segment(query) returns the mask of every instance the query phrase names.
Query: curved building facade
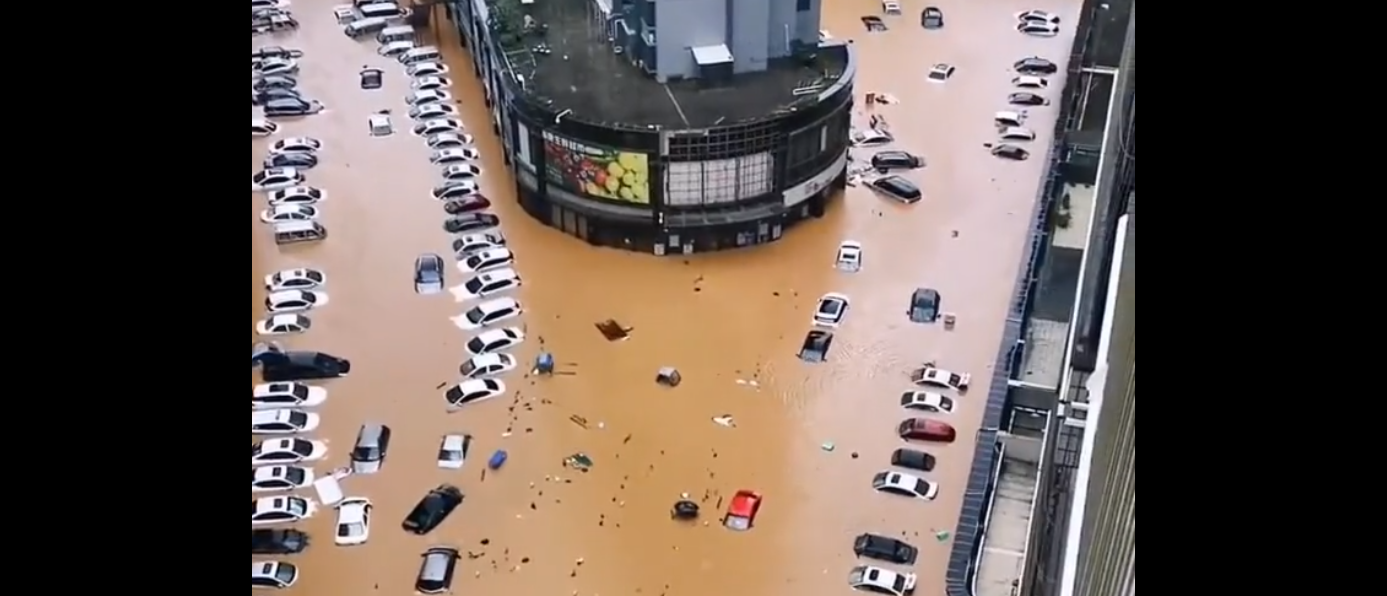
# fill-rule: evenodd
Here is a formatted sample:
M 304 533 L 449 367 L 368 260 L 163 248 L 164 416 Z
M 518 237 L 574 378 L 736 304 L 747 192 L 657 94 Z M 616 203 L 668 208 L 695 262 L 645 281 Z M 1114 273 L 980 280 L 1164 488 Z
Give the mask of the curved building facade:
M 817 42 L 806 59 L 804 51 L 781 72 L 732 75 L 730 55 L 726 80 L 715 85 L 705 81 L 629 81 L 645 76 L 616 51 L 578 53 L 579 49 L 555 48 L 544 52 L 574 52 L 573 62 L 529 48 L 514 50 L 517 40 L 496 23 L 513 0 L 465 0 L 448 4 L 448 13 L 471 57 L 473 69 L 482 82 L 496 133 L 500 136 L 523 209 L 539 221 L 593 244 L 661 255 L 686 254 L 757 245 L 777 240 L 797 221 L 823 215 L 828 202 L 845 188 L 855 67 L 848 44 Z M 595 73 L 622 68 L 632 69 L 622 88 L 591 92 L 580 88 L 609 84 Z M 602 32 L 615 20 L 608 14 L 594 19 L 589 5 L 583 27 L 599 29 L 598 42 L 619 38 Z M 571 0 L 535 3 L 555 12 L 577 5 Z M 542 18 L 560 28 L 564 15 L 558 13 L 525 18 Z M 769 108 L 763 113 L 749 113 L 759 102 Z M 583 29 L 565 33 L 566 40 L 582 36 Z M 577 64 L 579 55 L 599 63 Z M 610 96 L 625 95 L 619 106 Z M 585 78 L 582 69 L 598 69 Z M 560 78 L 575 77 L 571 86 Z

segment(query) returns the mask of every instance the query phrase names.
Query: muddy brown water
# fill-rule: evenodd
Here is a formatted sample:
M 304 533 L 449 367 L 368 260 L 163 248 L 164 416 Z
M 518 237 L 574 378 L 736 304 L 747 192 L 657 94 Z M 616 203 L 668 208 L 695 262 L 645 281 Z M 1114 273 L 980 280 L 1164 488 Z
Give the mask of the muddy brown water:
M 926 32 L 917 25 L 921 2 L 911 1 L 888 33 L 866 34 L 858 18 L 877 3 L 830 1 L 822 26 L 835 37 L 855 39 L 860 63 L 856 90 L 892 93 L 901 103 L 874 109 L 888 119 L 900 147 L 925 155 L 930 167 L 913 174 L 927 198 L 910 208 L 884 202 L 859 187 L 850 189 L 825 218 L 795 228 L 777 245 L 690 258 L 658 258 L 592 247 L 532 221 L 519 210 L 469 62 L 447 31 L 443 37 L 461 110 L 486 159 L 485 192 L 492 197 L 526 285 L 519 293 L 530 341 L 515 353 L 526 364 L 545 346 L 569 374 L 536 380 L 518 371 L 503 378 L 522 405 L 501 398 L 446 415 L 439 385 L 454 382 L 467 335 L 448 320 L 465 309 L 447 293 L 423 298 L 411 289 L 411 263 L 418 253 L 450 253 L 441 207 L 427 195 L 437 175 L 422 140 L 403 131 L 389 138 L 368 138 L 367 115 L 393 109 L 397 129 L 406 130 L 403 69 L 341 35 L 327 0 L 294 0 L 302 31 L 252 40 L 304 48 L 302 85 L 330 108 L 322 115 L 286 122 L 277 138 L 303 134 L 324 140 L 323 162 L 307 179 L 330 194 L 320 206 L 332 237 L 318 245 L 278 248 L 256 216 L 265 202 L 252 196 L 252 321 L 263 315 L 262 275 L 283 268 L 312 265 L 328 272 L 330 304 L 312 313 L 314 329 L 282 342 L 292 348 L 324 350 L 353 360 L 353 376 L 330 382 L 319 437 L 331 445 L 319 474 L 344 463 L 359 424 L 380 421 L 395 428 L 395 441 L 381 474 L 345 479 L 345 492 L 373 499 L 376 513 L 370 542 L 354 549 L 332 546 L 332 511 L 322 511 L 302 526 L 317 538 L 308 552 L 293 557 L 303 576 L 290 593 L 344 596 L 411 593 L 420 553 L 431 544 L 453 544 L 477 556 L 460 562 L 454 593 L 582 595 L 845 594 L 853 535 L 866 531 L 902 536 L 920 547 L 920 595 L 941 595 L 949 543 L 935 540 L 935 530 L 954 530 L 986 386 L 979 382 L 950 419 L 963 439 L 956 445 L 926 447 L 938 455 L 942 495 L 931 504 L 874 494 L 868 485 L 872 474 L 887 467 L 908 370 L 925 359 L 988 379 L 1043 164 L 998 162 L 981 146 L 992 138 L 991 112 L 1004 108 L 1012 60 L 1035 53 L 1063 63 L 1070 39 L 1028 39 L 1012 31 L 1013 13 L 1030 7 L 1055 10 L 1070 24 L 1077 20 L 1077 2 L 935 0 L 949 19 L 943 32 Z M 805 365 L 794 358 L 817 297 L 829 291 L 849 294 L 853 304 L 825 365 Z M 462 486 L 468 499 L 441 528 L 424 538 L 403 533 L 398 523 L 426 490 L 445 481 Z M 909 292 L 919 284 L 939 288 L 960 322 L 953 332 L 908 323 L 903 313 Z M 765 493 L 765 503 L 754 530 L 738 534 L 719 527 L 719 504 L 743 487 Z M 473 433 L 472 460 L 462 472 L 437 469 L 434 457 L 442 434 Z M 831 267 L 836 245 L 848 237 L 866 244 L 866 268 L 855 275 Z M 682 492 L 704 503 L 704 523 L 676 523 L 667 513 Z M 380 65 L 388 74 L 384 90 L 360 91 L 356 73 L 364 65 Z M 608 343 L 593 326 L 611 317 L 634 329 L 629 341 Z M 959 67 L 947 85 L 926 83 L 925 68 L 937 60 Z M 678 366 L 685 382 L 673 390 L 652 382 L 660 366 Z M 563 468 L 563 458 L 585 452 L 596 462 L 588 474 Z M 486 457 L 495 449 L 509 450 L 506 467 L 481 477 Z M 1042 133 L 1053 128 L 1054 108 L 1033 109 L 1031 124 Z M 252 140 L 252 171 L 270 141 Z M 712 416 L 733 415 L 736 428 L 718 426 Z

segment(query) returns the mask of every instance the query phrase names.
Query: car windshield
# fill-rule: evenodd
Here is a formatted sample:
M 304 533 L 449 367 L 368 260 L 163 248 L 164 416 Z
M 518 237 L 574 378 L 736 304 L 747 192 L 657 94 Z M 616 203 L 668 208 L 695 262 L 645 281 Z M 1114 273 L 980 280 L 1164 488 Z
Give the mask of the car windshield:
M 453 462 L 460 461 L 463 459 L 462 452 L 445 449 L 441 449 L 438 456 L 440 461 L 444 461 Z
M 849 576 L 849 584 L 855 585 L 863 583 L 865 576 L 865 569 L 860 567 L 859 567 L 852 570 Z
M 307 457 L 311 455 L 313 450 L 313 446 L 310 442 L 302 440 L 294 440 L 291 445 L 290 450 L 301 457 Z
M 836 315 L 842 305 L 837 300 L 825 300 L 820 302 L 819 312 L 828 315 Z
M 470 269 L 475 269 L 483 264 L 485 261 L 481 255 L 475 255 L 470 257 L 465 261 L 465 265 Z
M 954 401 L 950 398 L 946 397 L 940 397 L 939 402 L 941 407 L 947 410 L 952 409 L 954 405 Z
M 916 493 L 922 495 L 926 495 L 929 491 L 929 485 L 926 481 L 922 480 L 917 480 L 914 489 Z
M 289 498 L 287 501 L 287 510 L 296 516 L 301 517 L 307 513 L 307 504 L 303 499 L 297 498 Z
M 469 293 L 476 294 L 480 292 L 484 284 L 480 277 L 474 277 L 464 284 L 464 287 Z
M 290 393 L 300 400 L 306 400 L 309 392 L 308 387 L 303 385 L 293 385 Z
M 306 426 L 308 418 L 306 413 L 297 411 L 293 411 L 286 417 L 289 423 L 297 427 L 302 427 Z
M 962 379 L 960 375 L 952 373 L 948 377 L 948 382 L 952 385 L 956 385 L 961 384 Z
M 285 584 L 292 582 L 295 576 L 295 567 L 291 564 L 281 562 L 278 566 L 275 573 L 275 578 Z
M 897 593 L 904 593 L 906 585 L 906 580 L 904 576 L 900 574 L 896 574 L 895 580 L 892 585 L 894 589 Z
M 479 336 L 478 338 L 474 338 L 467 343 L 468 350 L 474 353 L 480 353 L 485 349 L 486 345 Z
M 468 310 L 465 316 L 468 321 L 474 324 L 480 324 L 487 314 L 479 307 L 473 307 L 475 308 Z
M 478 370 L 474 359 L 469 359 L 460 366 L 460 373 L 465 377 L 469 377 Z M 469 346 L 470 348 L 470 341 Z
M 284 475 L 284 479 L 296 485 L 302 485 L 307 476 L 304 468 L 294 467 L 288 467 Z
M 365 528 L 364 524 L 357 522 L 342 524 L 338 525 L 337 534 L 340 537 L 350 537 L 364 534 Z

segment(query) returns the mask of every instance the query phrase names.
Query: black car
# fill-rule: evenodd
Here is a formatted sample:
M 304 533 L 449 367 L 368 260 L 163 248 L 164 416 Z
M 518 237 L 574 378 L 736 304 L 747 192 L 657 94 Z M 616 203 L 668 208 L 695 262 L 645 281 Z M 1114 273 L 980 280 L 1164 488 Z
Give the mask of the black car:
M 308 351 L 282 351 L 272 344 L 258 344 L 253 348 L 252 367 L 260 366 L 264 382 L 277 382 L 335 378 L 347 376 L 351 369 L 351 361 L 324 353 Z
M 877 192 L 904 203 L 911 204 L 919 201 L 922 197 L 922 192 L 915 184 L 900 176 L 888 175 L 876 179 L 870 182 L 869 186 Z
M 992 155 L 1000 158 L 1017 161 L 1023 161 L 1029 158 L 1029 152 L 1019 146 L 1007 144 L 1001 144 L 993 147 L 991 151 Z
M 317 157 L 314 153 L 296 152 L 294 153 L 273 154 L 266 157 L 263 163 L 266 169 L 275 168 L 290 167 L 300 169 L 307 169 L 315 167 L 318 163 Z
M 818 330 L 812 330 L 807 333 L 798 356 L 801 360 L 811 363 L 825 362 L 833 340 L 833 335 L 829 332 Z
M 278 87 L 257 91 L 253 90 L 252 95 L 252 106 L 258 106 L 263 105 L 275 99 L 303 99 L 297 89 L 290 87 Z
M 1055 74 L 1058 70 L 1057 65 L 1049 60 L 1037 57 L 1028 57 L 1017 61 L 1014 64 L 1015 71 L 1021 74 L 1032 75 L 1048 75 Z
M 301 58 L 304 54 L 302 50 L 294 48 L 287 48 L 280 46 L 267 46 L 252 50 L 252 59 L 280 58 L 295 59 Z
M 361 89 L 368 90 L 380 89 L 383 85 L 383 72 L 381 69 L 368 67 L 361 70 L 359 74 L 359 84 Z
M 893 169 L 916 169 L 925 165 L 922 157 L 903 151 L 880 151 L 872 156 L 871 163 L 873 168 L 883 173 Z
M 423 561 L 416 580 L 416 590 L 423 594 L 437 594 L 449 591 L 454 577 L 456 563 L 461 557 L 458 549 L 449 547 L 434 547 L 427 550 L 422 556 Z
M 938 291 L 928 288 L 916 288 L 912 293 L 907 313 L 912 322 L 921 323 L 932 323 L 936 321 L 940 313 L 941 299 Z
M 437 292 L 442 290 L 445 283 L 444 278 L 444 261 L 438 254 L 422 254 L 416 260 L 414 267 L 414 280 L 416 292 L 421 294 Z
M 1048 105 L 1049 101 L 1044 97 L 1034 93 L 1024 92 L 1018 92 L 1009 94 L 1008 99 L 1009 104 L 1021 106 L 1039 106 Z
M 929 472 L 935 467 L 936 461 L 935 457 L 930 454 L 917 450 L 906 448 L 898 448 L 892 453 L 890 461 L 893 466 Z
M 433 489 L 423 497 L 403 521 L 402 526 L 406 531 L 420 535 L 426 534 L 440 525 L 455 508 L 464 501 L 464 495 L 460 489 L 452 485 L 444 484 Z
M 283 97 L 268 100 L 263 107 L 265 117 L 284 116 L 303 116 L 315 114 L 322 111 L 323 107 L 321 103 L 314 100 L 307 100 L 300 97 Z
M 271 75 L 255 80 L 252 86 L 254 92 L 263 92 L 272 89 L 295 89 L 298 84 L 297 79 L 291 76 L 279 75 Z
M 940 29 L 944 27 L 944 16 L 942 11 L 939 7 L 930 6 L 922 10 L 921 17 L 921 25 L 926 29 Z
M 856 536 L 854 543 L 854 551 L 857 556 L 871 558 L 906 565 L 914 564 L 918 555 L 918 548 L 898 539 L 867 533 Z
M 444 230 L 450 233 L 461 233 L 497 227 L 501 224 L 499 217 L 493 214 L 485 213 L 470 213 L 451 217 L 444 221 Z
M 286 529 L 252 529 L 252 554 L 276 555 L 295 554 L 303 551 L 308 547 L 309 539 L 308 534 L 300 530 Z

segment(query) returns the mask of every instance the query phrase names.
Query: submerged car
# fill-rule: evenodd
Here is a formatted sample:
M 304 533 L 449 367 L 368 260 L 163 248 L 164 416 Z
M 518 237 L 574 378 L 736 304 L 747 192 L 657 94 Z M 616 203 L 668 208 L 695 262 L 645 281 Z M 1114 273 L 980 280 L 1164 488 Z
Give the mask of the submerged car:
M 932 500 L 936 498 L 939 492 L 939 485 L 910 474 L 889 471 L 885 471 L 876 474 L 873 478 L 872 485 L 876 491 L 925 500 Z
M 462 492 L 458 487 L 447 484 L 443 484 L 431 490 L 420 500 L 403 521 L 402 526 L 405 531 L 419 535 L 427 534 L 439 526 L 465 498 Z
M 849 572 L 848 583 L 855 590 L 871 592 L 893 596 L 907 596 L 915 591 L 918 576 L 912 573 L 901 573 L 878 567 L 864 565 L 855 567 Z
M 827 356 L 833 340 L 833 335 L 829 332 L 818 330 L 812 330 L 807 333 L 797 356 L 803 361 L 813 363 L 819 363 L 827 360 Z
M 898 423 L 898 435 L 901 439 L 943 443 L 952 443 L 956 438 L 956 430 L 950 425 L 941 421 L 921 418 L 910 418 Z
M 913 565 L 918 557 L 918 549 L 906 542 L 893 538 L 869 533 L 865 533 L 857 536 L 854 540 L 854 552 L 857 556 L 876 559 L 904 565 Z
M 1037 56 L 1030 56 L 1016 61 L 1013 66 L 1015 71 L 1020 74 L 1031 75 L 1050 75 L 1058 72 L 1058 66 L 1053 62 Z
M 863 249 L 860 242 L 850 240 L 846 240 L 840 243 L 835 258 L 835 268 L 841 271 L 850 272 L 856 272 L 861 270 L 863 263 Z
M 507 389 L 501 380 L 485 378 L 487 379 L 470 379 L 452 387 L 445 391 L 445 399 L 451 408 L 459 408 L 491 399 L 504 394 Z
M 1029 152 L 1025 149 L 1015 145 L 1005 144 L 995 145 L 991 150 L 991 154 L 996 157 L 1003 159 L 1015 161 L 1023 161 L 1029 158 Z
M 422 594 L 438 594 L 448 592 L 453 582 L 456 564 L 461 557 L 458 549 L 449 547 L 431 547 L 422 556 L 422 563 L 416 579 L 415 590 Z
M 904 408 L 936 413 L 953 413 L 956 404 L 953 399 L 938 393 L 923 391 L 909 391 L 902 394 L 900 400 L 900 405 Z
M 922 157 L 903 151 L 879 151 L 871 157 L 871 167 L 883 173 L 895 169 L 915 169 L 924 167 L 925 163 Z
M 835 293 L 828 293 L 819 299 L 814 313 L 812 322 L 816 326 L 835 328 L 839 326 L 844 318 L 850 305 L 850 300 L 846 295 Z
M 733 496 L 723 520 L 723 524 L 726 528 L 736 531 L 744 531 L 753 527 L 756 516 L 762 503 L 762 494 L 749 490 L 739 490 Z
M 415 291 L 420 294 L 431 294 L 443 291 L 445 283 L 444 261 L 438 254 L 421 254 L 416 260 L 414 266 L 414 281 Z
M 304 551 L 309 545 L 309 535 L 301 530 L 289 529 L 252 528 L 252 554 L 294 554 Z
M 1034 93 L 1026 92 L 1009 93 L 1008 100 L 1009 105 L 1022 106 L 1043 106 L 1049 104 L 1049 100 L 1042 96 Z
M 962 392 L 966 392 L 971 381 L 971 375 L 957 373 L 931 366 L 925 366 L 911 372 L 911 381 L 918 385 L 926 385 L 953 389 Z
M 917 185 L 901 176 L 895 175 L 888 175 L 877 178 L 868 183 L 868 187 L 876 193 L 906 204 L 912 204 L 920 201 L 923 197 L 922 192 Z
M 261 367 L 262 377 L 265 382 L 291 381 L 338 378 L 347 376 L 351 370 L 351 364 L 349 360 L 321 352 L 307 351 L 282 351 L 270 344 L 258 344 L 253 348 L 252 365 Z
M 444 223 L 444 230 L 449 233 L 462 233 L 479 231 L 497 227 L 502 223 L 498 216 L 488 213 L 465 213 L 448 218 Z
M 925 452 L 907 448 L 898 448 L 893 451 L 890 459 L 891 465 L 904 468 L 923 471 L 927 472 L 933 470 L 936 464 L 936 458 L 932 455 Z

